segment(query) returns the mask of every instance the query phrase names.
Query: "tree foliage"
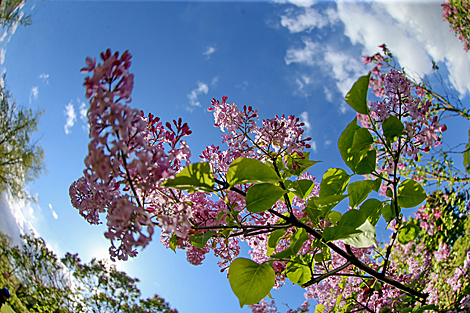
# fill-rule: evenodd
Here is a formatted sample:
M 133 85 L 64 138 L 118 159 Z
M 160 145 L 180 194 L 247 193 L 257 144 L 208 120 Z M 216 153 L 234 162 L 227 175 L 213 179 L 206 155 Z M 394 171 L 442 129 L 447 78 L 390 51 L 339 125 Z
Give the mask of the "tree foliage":
M 129 277 L 125 272 L 117 270 L 115 266 L 104 260 L 93 259 L 88 263 L 82 263 L 77 254 L 67 253 L 63 258 L 59 258 L 54 252 L 49 249 L 43 239 L 27 235 L 23 236 L 24 243 L 23 247 L 12 247 L 10 241 L 6 235 L 0 233 L 0 247 L 1 251 L 0 262 L 2 273 L 0 281 L 12 291 L 12 298 L 9 303 L 16 312 L 54 312 L 73 313 L 77 312 L 102 313 L 106 312 L 121 313 L 129 313 L 133 312 L 142 313 L 177 313 L 177 309 L 171 309 L 168 303 L 158 295 L 145 299 L 141 297 L 141 292 L 137 285 L 139 279 Z
M 2 0 L 0 3 L 0 25 L 7 28 L 13 27 L 15 25 L 20 24 L 26 26 L 31 24 L 31 15 L 24 15 L 24 13 L 19 11 L 20 5 L 24 4 L 25 0 Z
M 0 192 L 9 191 L 12 196 L 16 198 L 22 198 L 29 197 L 26 190 L 26 184 L 39 176 L 44 171 L 45 167 L 43 163 L 44 153 L 43 149 L 36 144 L 31 135 L 37 130 L 40 116 L 43 112 L 24 108 L 16 104 L 7 88 L 3 86 L 0 89 Z

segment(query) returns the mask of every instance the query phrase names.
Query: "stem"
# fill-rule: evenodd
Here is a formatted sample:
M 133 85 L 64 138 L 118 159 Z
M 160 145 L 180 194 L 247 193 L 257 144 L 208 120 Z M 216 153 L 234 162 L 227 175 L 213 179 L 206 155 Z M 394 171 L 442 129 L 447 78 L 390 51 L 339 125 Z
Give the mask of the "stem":
M 330 276 L 334 275 L 339 272 L 351 265 L 351 262 L 347 261 L 349 262 L 347 262 L 341 266 L 331 271 L 321 275 L 317 277 L 302 285 L 302 288 L 306 288 L 311 285 L 315 284 Z

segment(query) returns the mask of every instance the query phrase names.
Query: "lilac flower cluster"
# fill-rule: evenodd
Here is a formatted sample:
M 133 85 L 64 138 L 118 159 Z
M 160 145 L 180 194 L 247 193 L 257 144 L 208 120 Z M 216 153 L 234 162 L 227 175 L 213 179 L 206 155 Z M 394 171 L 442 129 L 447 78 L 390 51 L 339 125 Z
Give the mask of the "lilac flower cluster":
M 260 160 L 265 160 L 274 154 L 283 159 L 285 155 L 296 153 L 302 156 L 302 151 L 309 147 L 308 142 L 311 138 L 303 139 L 303 124 L 296 118 L 292 116 L 284 116 L 262 121 L 262 126 L 257 126 L 258 111 L 245 105 L 241 111 L 235 104 L 227 102 L 227 97 L 223 97 L 222 101 L 212 100 L 211 106 L 208 110 L 214 113 L 215 126 L 220 128 L 224 132 L 222 136 L 223 142 L 229 147 L 224 151 L 218 146 L 211 145 L 205 148 L 200 156 L 201 162 L 208 162 L 215 177 L 221 181 L 225 180 L 226 173 L 232 161 L 240 157 L 247 157 Z M 214 227 L 227 223 L 229 219 L 233 219 L 230 207 L 240 209 L 239 218 L 245 220 L 244 227 L 274 225 L 280 219 L 267 212 L 252 214 L 243 209 L 245 205 L 245 197 L 236 192 L 230 190 L 224 192 L 222 197 L 213 199 L 211 194 L 198 192 L 181 196 L 181 202 L 190 203 L 191 223 L 196 229 L 201 227 L 205 229 L 190 232 L 194 235 L 205 232 L 207 228 Z M 267 233 L 241 238 L 234 236 L 226 238 L 220 237 L 213 237 L 203 249 L 194 247 L 186 240 L 177 240 L 177 248 L 185 249 L 188 261 L 195 265 L 200 264 L 209 251 L 213 251 L 215 256 L 220 258 L 218 265 L 225 270 L 231 262 L 240 252 L 240 240 L 246 241 L 251 248 L 249 252 L 252 259 L 257 262 L 262 262 L 269 258 L 266 254 Z M 303 217 L 302 210 L 305 206 L 305 200 L 294 198 L 294 205 L 298 205 L 294 210 L 298 218 Z M 171 236 L 167 232 L 162 234 L 161 242 L 169 248 Z M 276 210 L 280 212 L 288 212 L 284 202 L 278 201 L 275 206 Z M 285 263 L 275 262 L 278 274 L 285 270 Z M 278 275 L 276 282 L 277 287 L 281 286 L 284 279 L 284 275 Z M 304 174 L 303 178 L 315 181 L 310 175 Z M 318 195 L 318 185 L 313 193 Z
M 446 3 L 442 4 L 443 12 L 443 20 L 449 23 L 453 32 L 455 32 L 458 37 L 464 44 L 464 49 L 468 52 L 470 48 L 470 30 L 467 28 L 470 24 L 470 4 L 466 1 L 446 0 Z
M 111 242 L 110 253 L 112 259 L 116 258 L 124 260 L 137 254 L 135 246 L 145 247 L 151 239 L 155 224 L 151 219 L 153 215 L 165 226 L 170 224 L 162 210 L 155 210 L 158 205 L 154 200 L 155 187 L 164 179 L 172 176 L 182 160 L 189 161 L 190 151 L 183 140 L 180 148 L 176 148 L 176 142 L 183 136 L 190 133 L 189 128 L 179 122 L 178 132 L 167 130 L 161 125 L 153 125 L 157 121 L 149 115 L 149 120 L 145 119 L 142 112 L 131 108 L 127 105 L 131 100 L 134 76 L 129 71 L 131 56 L 126 50 L 120 57 L 117 52 L 112 55 L 109 49 L 101 55 L 102 63 L 96 64 L 96 59 L 86 58 L 86 67 L 80 70 L 85 73 L 92 72 L 92 76 L 85 79 L 86 97 L 90 99 L 90 107 L 87 113 L 90 128 L 89 132 L 90 140 L 85 165 L 84 175 L 70 186 L 70 195 L 73 206 L 92 224 L 99 224 L 99 213 L 106 213 L 108 231 L 104 234 Z M 163 147 L 163 143 L 170 143 L 171 150 L 167 153 Z M 178 210 L 185 211 L 183 206 L 179 205 Z

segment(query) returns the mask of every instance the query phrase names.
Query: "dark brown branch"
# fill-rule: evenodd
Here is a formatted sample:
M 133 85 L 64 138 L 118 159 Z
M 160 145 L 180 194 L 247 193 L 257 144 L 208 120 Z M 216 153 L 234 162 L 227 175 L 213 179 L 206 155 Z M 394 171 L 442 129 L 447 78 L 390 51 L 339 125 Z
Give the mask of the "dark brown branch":
M 351 262 L 347 261 L 349 262 L 347 262 L 341 266 L 331 271 L 321 275 L 317 277 L 302 285 L 302 288 L 306 288 L 311 285 L 318 283 L 324 279 L 330 276 L 334 275 L 339 272 L 351 265 Z

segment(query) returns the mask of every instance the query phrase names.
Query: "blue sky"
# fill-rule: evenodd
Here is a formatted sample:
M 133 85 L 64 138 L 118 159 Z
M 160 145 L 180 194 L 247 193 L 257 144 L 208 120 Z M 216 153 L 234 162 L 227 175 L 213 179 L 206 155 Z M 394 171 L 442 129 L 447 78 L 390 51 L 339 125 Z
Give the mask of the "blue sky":
M 136 75 L 132 106 L 150 112 L 166 121 L 182 117 L 191 127 L 193 135 L 187 140 L 193 152 L 194 161 L 205 146 L 220 143 L 220 131 L 214 127 L 212 114 L 206 111 L 211 99 L 227 95 L 232 103 L 251 105 L 259 111 L 262 118 L 269 118 L 277 114 L 294 114 L 304 120 L 306 133 L 312 137 L 312 159 L 324 161 L 312 168 L 311 173 L 320 179 L 327 167 L 344 167 L 336 147 L 337 137 L 355 115 L 344 101 L 344 96 L 357 78 L 367 73 L 368 68 L 362 64 L 360 55 L 377 53 L 379 44 L 386 43 L 403 66 L 421 76 L 431 73 L 432 59 L 443 69 L 444 80 L 452 84 L 464 102 L 468 102 L 470 62 L 469 54 L 443 21 L 439 2 L 420 1 L 406 2 L 257 2 L 53 1 L 28 1 L 21 10 L 32 17 L 33 23 L 30 27 L 15 26 L 0 37 L 0 71 L 6 71 L 6 82 L 18 104 L 35 109 L 44 109 L 37 138 L 45 151 L 48 173 L 29 186 L 32 194 L 39 196 L 38 204 L 8 202 L 0 207 L 0 228 L 14 236 L 32 227 L 59 253 L 78 252 L 83 260 L 107 255 L 108 241 L 103 237 L 104 227 L 88 225 L 71 205 L 68 194 L 69 185 L 81 176 L 88 142 L 86 123 L 83 117 L 87 107 L 83 82 L 85 76 L 79 72 L 87 56 L 94 57 L 108 48 L 122 52 L 128 49 L 133 56 L 131 71 Z M 158 292 L 182 313 L 197 312 L 248 312 L 247 307 L 241 310 L 224 274 L 220 272 L 213 257 L 208 256 L 202 266 L 195 267 L 187 263 L 184 252 L 174 253 L 163 248 L 157 237 L 136 259 L 118 265 L 131 275 L 141 278 L 140 286 L 146 297 Z M 285 309 L 284 302 L 294 309 L 304 301 L 302 289 L 286 286 L 272 293 L 280 309 Z M 468 126 L 453 122 L 444 140 L 464 141 Z

